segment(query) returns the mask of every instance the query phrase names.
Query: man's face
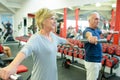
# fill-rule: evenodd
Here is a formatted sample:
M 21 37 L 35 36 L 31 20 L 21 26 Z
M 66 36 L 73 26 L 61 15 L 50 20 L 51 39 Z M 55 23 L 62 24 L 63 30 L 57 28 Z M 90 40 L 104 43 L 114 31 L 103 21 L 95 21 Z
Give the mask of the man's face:
M 99 19 L 100 19 L 99 15 L 95 14 L 91 15 L 91 17 L 89 21 L 90 27 L 95 28 L 97 28 L 99 23 Z

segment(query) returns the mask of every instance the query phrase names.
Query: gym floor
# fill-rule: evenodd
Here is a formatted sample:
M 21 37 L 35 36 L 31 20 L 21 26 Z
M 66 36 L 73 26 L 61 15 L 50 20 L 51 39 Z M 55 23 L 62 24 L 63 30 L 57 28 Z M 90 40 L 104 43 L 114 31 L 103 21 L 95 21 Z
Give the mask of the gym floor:
M 58 66 L 57 64 L 58 68 L 58 77 L 59 79 L 57 80 L 86 80 L 86 73 L 85 75 L 86 72 L 84 70 L 78 69 L 74 67 L 71 66 L 69 69 L 64 69 L 66 68 L 62 67 L 62 62 L 63 61 L 59 60 L 57 62 Z M 32 57 L 31 56 L 29 57 L 22 62 L 22 64 L 23 64 L 28 67 L 28 72 L 23 73 L 19 74 L 22 75 L 23 80 L 26 80 L 29 75 L 30 75 L 32 68 L 33 60 L 32 62 Z M 18 52 L 21 48 L 20 46 L 18 49 L 18 44 L 17 43 L 13 44 L 6 45 L 10 47 L 12 51 L 12 52 L 14 58 Z M 120 78 L 116 76 L 114 77 L 109 78 L 111 79 L 106 79 L 109 80 L 120 80 Z

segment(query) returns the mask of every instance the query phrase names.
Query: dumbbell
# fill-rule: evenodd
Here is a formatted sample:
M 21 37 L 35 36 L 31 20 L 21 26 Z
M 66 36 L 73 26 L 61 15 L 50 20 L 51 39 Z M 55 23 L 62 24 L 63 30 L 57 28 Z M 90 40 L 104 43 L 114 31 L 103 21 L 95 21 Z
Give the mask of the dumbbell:
M 106 61 L 106 60 L 110 58 L 111 57 L 107 55 L 103 55 L 102 58 L 102 62 L 101 60 L 102 65 L 105 65 Z
M 73 56 L 76 57 L 77 57 L 78 53 L 78 51 L 76 50 L 74 51 L 73 52 Z
M 120 56 L 120 46 L 118 46 L 115 51 L 115 54 L 118 56 Z
M 74 46 L 73 49 L 73 56 L 77 58 L 79 51 L 79 47 L 78 46 Z
M 114 63 L 114 61 L 110 59 L 107 59 L 106 62 L 106 66 L 110 67 L 111 69 L 113 67 Z
M 80 40 L 77 46 L 80 48 L 83 48 L 84 46 L 84 42 L 83 44 Z
M 68 55 L 69 50 L 73 50 L 73 48 L 69 45 L 65 45 L 65 48 L 63 52 L 65 55 Z
M 102 52 L 105 53 L 107 52 L 107 49 L 108 45 L 104 43 L 102 45 Z
M 84 52 L 83 50 L 80 50 L 78 56 L 78 58 L 83 59 L 84 59 L 84 55 L 85 57 Z
M 65 46 L 62 45 L 59 50 L 60 53 L 63 53 Z
M 69 56 L 72 56 L 73 52 L 73 50 L 69 50 L 68 53 Z
M 113 57 L 109 59 L 106 59 L 106 66 L 111 67 L 109 68 L 113 67 L 118 63 L 119 59 L 117 57 Z
M 69 48 L 68 47 L 64 49 L 63 52 L 66 56 L 67 55 Z
M 114 64 L 117 64 L 119 61 L 120 60 L 116 57 L 115 57 L 110 58 L 114 61 Z
M 115 49 L 113 45 L 109 45 L 107 49 L 108 54 L 114 54 L 115 53 Z
M 101 43 L 107 43 L 108 42 L 107 39 L 100 39 L 96 42 Z M 88 43 L 89 41 L 86 39 L 81 39 L 80 41 L 84 43 Z
M 109 33 L 112 33 L 108 35 L 106 39 L 100 39 L 96 42 L 101 43 L 111 42 L 111 41 L 113 34 L 118 34 L 120 32 L 116 31 L 112 31 Z M 90 42 L 86 39 L 81 39 L 80 41 L 84 43 Z
M 58 48 L 58 52 L 60 52 L 61 45 L 58 45 L 57 48 Z

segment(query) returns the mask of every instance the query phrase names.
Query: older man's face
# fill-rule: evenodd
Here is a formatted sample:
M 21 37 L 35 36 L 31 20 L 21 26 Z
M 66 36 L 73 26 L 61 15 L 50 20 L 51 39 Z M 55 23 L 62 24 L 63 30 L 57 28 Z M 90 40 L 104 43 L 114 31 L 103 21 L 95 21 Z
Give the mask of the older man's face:
M 93 14 L 90 19 L 89 22 L 91 26 L 91 27 L 96 28 L 98 27 L 99 22 L 100 18 L 99 15 L 95 14 Z

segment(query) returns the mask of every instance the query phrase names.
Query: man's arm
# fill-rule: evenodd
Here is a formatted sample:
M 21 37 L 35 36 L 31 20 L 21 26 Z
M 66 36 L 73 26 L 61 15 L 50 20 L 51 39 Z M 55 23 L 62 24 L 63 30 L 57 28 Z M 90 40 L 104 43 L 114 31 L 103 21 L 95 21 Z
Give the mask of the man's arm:
M 97 44 L 97 42 L 98 40 L 96 36 L 93 36 L 91 32 L 86 32 L 85 36 L 88 41 L 93 44 Z

